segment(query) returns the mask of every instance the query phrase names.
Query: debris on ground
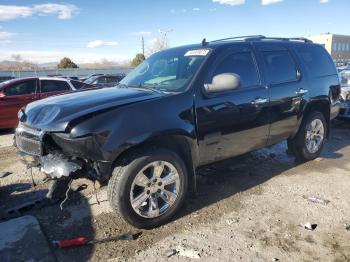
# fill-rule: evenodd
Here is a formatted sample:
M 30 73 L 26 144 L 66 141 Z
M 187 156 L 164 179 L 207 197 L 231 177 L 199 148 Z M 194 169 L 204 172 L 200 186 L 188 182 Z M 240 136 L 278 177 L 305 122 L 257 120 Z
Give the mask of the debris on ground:
M 239 219 L 237 218 L 233 218 L 235 219 L 227 219 L 226 222 L 227 225 L 231 225 L 239 222 Z
M 2 172 L 0 172 L 0 178 L 4 178 L 12 174 L 12 172 L 4 171 Z
M 318 224 L 312 224 L 309 222 L 305 223 L 307 224 L 302 225 L 302 227 L 308 230 L 312 231 L 316 229 L 317 225 Z
M 172 257 L 172 256 L 177 254 L 179 252 L 175 249 L 172 249 L 166 253 L 166 255 L 168 258 Z
M 350 224 L 344 224 L 345 229 L 348 231 L 350 231 Z
M 142 233 L 140 232 L 138 233 L 129 233 L 122 235 L 118 235 L 118 236 L 101 239 L 89 240 L 85 237 L 79 237 L 72 239 L 67 240 L 53 241 L 54 245 L 61 249 L 74 247 L 78 246 L 89 245 L 99 244 L 108 242 L 124 240 L 136 240 Z
M 303 198 L 308 200 L 310 202 L 314 203 L 318 203 L 328 205 L 326 204 L 330 203 L 330 201 L 325 199 L 320 198 L 314 195 L 307 196 L 303 195 Z
M 274 258 L 273 257 L 272 261 L 276 262 L 280 260 L 278 258 Z
M 176 250 L 178 254 L 178 255 L 189 258 L 194 259 L 200 259 L 201 256 L 199 252 L 193 249 L 187 248 L 185 246 L 181 246 L 176 249 Z

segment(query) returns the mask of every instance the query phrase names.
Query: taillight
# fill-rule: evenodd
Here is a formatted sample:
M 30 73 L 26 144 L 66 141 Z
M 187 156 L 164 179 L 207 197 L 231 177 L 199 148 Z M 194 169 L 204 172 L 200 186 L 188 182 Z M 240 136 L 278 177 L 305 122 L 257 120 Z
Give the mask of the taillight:
M 3 91 L 0 91 L 0 98 L 1 98 L 5 97 L 5 93 L 4 95 Z

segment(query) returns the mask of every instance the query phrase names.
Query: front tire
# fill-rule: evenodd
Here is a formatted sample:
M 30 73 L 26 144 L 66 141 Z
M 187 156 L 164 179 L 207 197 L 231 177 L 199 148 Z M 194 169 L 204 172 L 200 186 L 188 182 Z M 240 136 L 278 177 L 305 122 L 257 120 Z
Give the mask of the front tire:
M 323 114 L 317 111 L 315 111 L 308 114 L 302 123 L 298 132 L 295 138 L 288 140 L 288 146 L 289 150 L 293 152 L 297 159 L 301 161 L 309 161 L 317 158 L 320 154 L 323 148 L 328 130 L 328 126 Z
M 108 199 L 113 209 L 128 223 L 139 228 L 153 228 L 168 222 L 179 209 L 184 201 L 187 190 L 188 182 L 186 166 L 181 158 L 174 152 L 166 149 L 158 148 L 153 148 L 138 153 L 133 156 L 129 156 L 125 165 L 120 164 L 115 167 L 108 185 Z

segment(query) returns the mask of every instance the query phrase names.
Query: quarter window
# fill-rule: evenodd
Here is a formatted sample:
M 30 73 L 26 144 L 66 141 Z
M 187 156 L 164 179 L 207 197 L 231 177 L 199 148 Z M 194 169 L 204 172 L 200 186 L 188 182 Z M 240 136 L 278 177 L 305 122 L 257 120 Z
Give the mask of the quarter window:
M 36 80 L 32 80 L 30 81 L 23 82 L 21 83 L 13 85 L 15 86 L 7 87 L 5 90 L 5 95 L 8 96 L 24 95 L 35 94 L 36 92 L 36 88 L 37 82 Z
M 297 45 L 296 48 L 297 52 L 301 58 L 301 60 L 305 63 L 309 70 L 311 74 L 311 76 L 315 77 L 334 74 L 336 73 L 335 68 L 333 62 L 327 52 L 324 48 L 318 45 Z
M 232 73 L 236 74 L 240 76 L 241 83 L 241 87 L 247 87 L 259 85 L 259 81 L 257 73 L 257 69 L 251 52 L 245 52 L 243 53 L 237 53 L 231 54 L 225 57 L 216 67 L 212 75 L 213 77 L 219 74 L 226 73 Z
M 293 59 L 288 51 L 265 51 L 262 52 L 264 60 L 266 64 L 267 68 L 268 77 L 271 83 L 277 83 L 288 82 L 297 80 L 297 72 L 296 65 Z
M 70 90 L 70 87 L 68 83 L 64 81 L 52 80 L 42 80 L 41 83 L 41 92 L 43 93 L 54 92 L 65 91 Z

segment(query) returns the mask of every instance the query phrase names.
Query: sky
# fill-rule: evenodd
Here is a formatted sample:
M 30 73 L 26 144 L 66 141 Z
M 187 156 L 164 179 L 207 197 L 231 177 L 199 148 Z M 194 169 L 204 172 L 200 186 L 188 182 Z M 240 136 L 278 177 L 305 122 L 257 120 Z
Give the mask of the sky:
M 146 50 L 158 36 L 160 31 L 167 31 L 170 46 L 198 43 L 204 38 L 211 40 L 233 36 L 262 34 L 268 36 L 292 37 L 305 36 L 329 32 L 340 34 L 350 34 L 349 18 L 350 0 L 117 0 L 67 0 L 62 1 L 22 0 L 0 1 L 0 60 L 11 60 L 12 54 L 20 54 L 24 59 L 39 63 L 55 62 L 64 56 L 69 56 L 75 63 L 85 63 L 94 62 L 104 59 L 115 61 L 124 61 L 131 58 L 141 51 L 141 35 L 145 38 Z

